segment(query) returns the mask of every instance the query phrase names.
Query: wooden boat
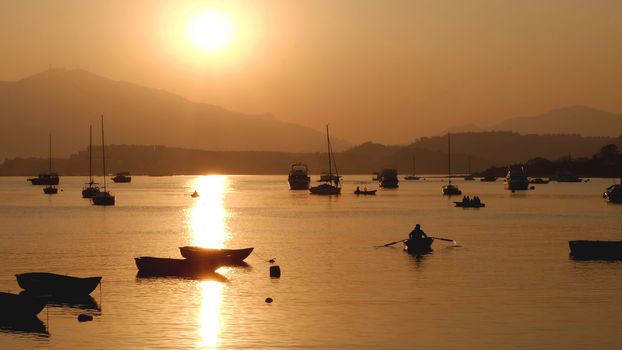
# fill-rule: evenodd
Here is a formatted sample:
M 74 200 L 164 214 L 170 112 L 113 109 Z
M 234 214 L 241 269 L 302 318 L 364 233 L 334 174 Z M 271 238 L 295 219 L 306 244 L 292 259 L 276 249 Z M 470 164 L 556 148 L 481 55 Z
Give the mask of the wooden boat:
M 207 248 L 192 246 L 184 246 L 179 248 L 181 255 L 187 259 L 215 260 L 224 263 L 240 263 L 250 255 L 254 248 L 254 247 L 238 249 L 227 249 Z
M 13 293 L 0 292 L 0 318 L 12 319 L 34 317 L 41 312 L 46 305 L 47 304 L 43 301 L 23 295 L 11 294 Z
M 569 241 L 570 253 L 573 258 L 582 259 L 602 259 L 606 260 L 608 259 L 615 260 L 622 259 L 622 241 L 601 241 L 579 240 L 572 240 L 574 241 Z
M 15 275 L 18 283 L 20 287 L 32 295 L 70 296 L 81 296 L 90 294 L 99 284 L 102 278 L 101 276 L 83 278 L 44 272 L 34 272 Z
M 455 207 L 468 208 L 480 208 L 485 207 L 485 204 L 480 202 L 480 203 L 473 202 L 473 201 L 466 202 L 458 201 L 454 201 L 455 205 Z
M 309 173 L 307 165 L 302 163 L 291 164 L 291 168 L 288 177 L 288 182 L 291 190 L 305 190 L 309 189 L 311 179 L 308 173 Z
M 196 259 L 177 259 L 169 258 L 147 257 L 135 258 L 135 262 L 140 274 L 143 276 L 169 276 L 192 277 L 214 274 L 216 269 L 223 265 L 219 260 Z
M 353 193 L 357 195 L 376 195 L 377 190 L 366 190 L 368 189 L 360 190 L 358 187 Z
M 103 190 L 96 194 L 91 198 L 93 205 L 104 206 L 114 206 L 116 201 L 114 195 L 107 191 L 106 180 L 106 173 L 105 152 L 104 129 L 104 124 L 103 115 L 101 116 L 102 134 L 102 151 L 103 171 L 103 175 L 104 181 L 103 185 Z
M 89 182 L 84 184 L 82 192 L 82 198 L 91 198 L 100 192 L 98 184 L 93 181 L 92 170 L 92 125 L 90 125 L 89 142 Z
M 434 240 L 434 239 L 430 237 L 414 239 L 409 239 L 404 241 L 404 250 L 412 254 L 422 254 L 427 253 L 432 251 L 431 246 Z
M 58 193 L 58 189 L 51 184 L 48 184 L 43 190 L 44 194 L 50 195 Z M 48 173 L 52 175 L 52 147 L 51 134 L 50 132 L 49 139 L 49 169 Z
M 326 125 L 327 139 L 327 147 L 328 159 L 329 171 L 326 177 L 319 179 L 326 182 L 321 185 L 309 188 L 310 194 L 323 195 L 341 195 L 340 178 L 338 172 L 331 145 L 329 135 L 328 125 Z M 335 174 L 332 173 L 333 166 L 334 164 Z
M 115 183 L 130 183 L 132 179 L 129 172 L 120 172 L 116 174 L 112 179 Z
M 443 185 L 442 191 L 443 195 L 451 196 L 454 195 L 461 195 L 462 193 L 458 186 L 452 184 L 451 177 L 451 152 L 450 133 L 447 134 L 448 142 L 448 184 L 444 186 Z

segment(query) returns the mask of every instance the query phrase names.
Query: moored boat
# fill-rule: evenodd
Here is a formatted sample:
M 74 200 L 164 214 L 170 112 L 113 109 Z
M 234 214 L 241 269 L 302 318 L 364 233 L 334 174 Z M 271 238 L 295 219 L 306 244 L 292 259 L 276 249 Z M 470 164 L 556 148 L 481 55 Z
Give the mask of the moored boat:
M 545 180 L 541 178 L 533 178 L 529 180 L 530 185 L 531 184 L 547 184 L 551 181 L 549 180 Z
M 159 257 L 141 257 L 135 258 L 135 262 L 140 274 L 144 276 L 169 276 L 192 277 L 198 277 L 204 275 L 214 274 L 216 269 L 222 265 L 222 263 L 216 260 L 188 259 L 158 258 Z
M 573 258 L 582 259 L 622 259 L 622 241 L 603 241 L 581 240 L 572 240 L 574 241 L 569 241 L 570 253 Z
M 458 201 L 454 201 L 455 205 L 455 207 L 466 208 L 480 208 L 485 207 L 485 203 L 478 203 L 471 201 L 464 203 L 466 202 Z
M 326 175 L 326 177 L 321 177 L 320 181 L 326 182 L 321 185 L 309 188 L 310 194 L 321 195 L 341 195 L 340 179 L 331 146 L 329 134 L 328 125 L 326 125 L 327 141 L 327 147 L 328 161 L 329 171 Z M 333 166 L 334 164 L 335 173 L 332 172 Z
M 113 178 L 112 176 L 112 180 L 116 183 L 130 183 L 132 179 L 130 173 L 128 172 L 118 172 Z
M 291 164 L 291 167 L 288 178 L 288 182 L 291 190 L 308 190 L 309 186 L 311 180 L 308 169 L 307 165 L 302 163 Z
M 51 184 L 48 184 L 43 190 L 44 194 L 50 195 L 58 193 L 58 189 Z M 49 167 L 48 174 L 52 174 L 52 145 L 51 134 L 50 132 L 49 139 Z
M 415 154 L 413 154 L 413 167 L 412 175 L 405 176 L 404 179 L 405 180 L 420 180 L 420 177 L 415 175 L 415 164 L 416 166 L 415 159 Z
M 28 296 L 9 293 L 4 292 L 0 292 L 0 319 L 20 319 L 34 317 L 41 312 L 46 305 L 46 302 Z
M 114 206 L 116 200 L 114 195 L 107 191 L 106 180 L 106 172 L 105 151 L 104 128 L 104 124 L 103 115 L 101 116 L 102 134 L 102 152 L 103 172 L 103 176 L 104 180 L 103 185 L 103 190 L 96 194 L 91 198 L 93 205 L 104 206 Z
M 431 246 L 434 240 L 433 238 L 429 237 L 424 238 L 410 239 L 404 241 L 404 250 L 412 254 L 422 254 L 427 253 L 432 251 Z
M 187 259 L 215 260 L 224 263 L 242 263 L 252 252 L 254 248 L 253 247 L 238 249 L 229 249 L 207 248 L 192 246 L 184 246 L 179 248 L 181 255 Z
M 357 195 L 376 195 L 377 190 L 367 190 L 367 188 L 364 188 L 362 191 L 358 186 L 355 191 L 353 193 Z
M 98 184 L 93 181 L 92 170 L 92 125 L 90 125 L 89 131 L 89 182 L 84 184 L 82 192 L 82 198 L 91 198 L 100 192 Z
M 28 178 L 27 181 L 30 181 L 32 185 L 58 185 L 60 180 L 59 179 L 59 175 L 56 173 L 43 173 L 38 175 L 38 177 L 34 178 Z
M 615 203 L 617 204 L 622 203 L 622 184 L 618 184 L 608 187 L 606 190 L 603 194 L 603 198 L 607 199 L 610 203 Z
M 549 178 L 550 181 L 565 182 L 583 182 L 583 179 L 579 178 L 579 177 L 567 171 L 563 171 Z
M 448 144 L 448 181 L 447 185 L 443 186 L 442 191 L 443 195 L 451 196 L 454 195 L 461 195 L 462 193 L 458 186 L 452 184 L 451 177 L 451 150 L 450 133 L 447 134 Z
M 504 189 L 513 191 L 518 190 L 528 190 L 529 185 L 529 181 L 527 176 L 523 167 L 521 167 L 513 170 L 509 168 L 506 177 L 503 184 L 504 185 Z
M 497 180 L 497 177 L 495 176 L 485 176 L 480 179 L 481 182 L 493 182 Z
M 399 186 L 398 174 L 397 169 L 382 169 L 380 173 L 379 187 L 383 188 L 398 188 Z
M 103 277 L 89 277 L 83 278 L 44 272 L 32 272 L 32 273 L 15 274 L 19 286 L 30 294 L 37 295 L 68 296 L 89 295 L 99 284 Z

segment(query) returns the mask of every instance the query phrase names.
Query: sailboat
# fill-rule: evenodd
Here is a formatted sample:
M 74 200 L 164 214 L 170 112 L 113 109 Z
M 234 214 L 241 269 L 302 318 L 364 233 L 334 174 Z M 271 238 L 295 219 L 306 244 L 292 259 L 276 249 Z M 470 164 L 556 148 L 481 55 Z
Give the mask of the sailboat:
M 471 167 L 471 159 L 469 156 L 468 161 L 468 175 L 463 178 L 464 180 L 469 181 L 474 181 L 475 179 L 473 175 L 472 176 Z
M 98 184 L 93 181 L 92 170 L 92 125 L 90 125 L 90 132 L 89 155 L 89 182 L 84 185 L 82 192 L 82 198 L 91 198 L 100 192 Z
M 48 183 L 48 186 L 43 189 L 44 193 L 49 195 L 58 193 L 58 189 L 51 183 Z M 49 139 L 49 167 L 48 174 L 52 174 L 52 147 L 51 134 L 50 132 Z
M 449 132 L 447 136 L 448 138 L 448 184 L 444 186 L 443 187 L 442 189 L 443 195 L 449 195 L 447 196 L 457 195 L 461 195 L 462 193 L 460 189 L 455 185 L 452 184 L 451 179 L 451 151 L 450 134 Z
M 413 154 L 413 158 L 412 162 L 413 166 L 412 165 L 413 170 L 412 175 L 405 176 L 404 179 L 407 180 L 420 180 L 420 177 L 416 176 L 415 173 L 415 154 Z
M 328 125 L 326 125 L 327 139 L 328 159 L 329 171 L 326 177 L 321 179 L 324 183 L 318 186 L 312 187 L 309 190 L 311 194 L 326 195 L 340 195 L 341 191 L 339 176 L 330 141 L 329 134 Z M 335 174 L 332 173 L 333 163 L 335 170 Z
M 94 205 L 111 206 L 115 205 L 115 196 L 107 191 L 106 180 L 106 173 L 105 152 L 104 129 L 103 115 L 101 116 L 102 134 L 102 152 L 103 168 L 104 186 L 104 190 L 96 194 L 91 198 Z

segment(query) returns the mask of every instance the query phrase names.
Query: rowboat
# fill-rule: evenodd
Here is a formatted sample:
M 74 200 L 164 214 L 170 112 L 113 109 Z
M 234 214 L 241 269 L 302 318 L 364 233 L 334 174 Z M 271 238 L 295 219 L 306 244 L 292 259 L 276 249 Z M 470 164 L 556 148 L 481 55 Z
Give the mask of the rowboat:
M 184 246 L 179 248 L 182 256 L 188 259 L 212 260 L 227 264 L 231 264 L 242 263 L 252 252 L 254 248 L 253 247 L 240 249 L 227 249 L 205 248 L 193 246 Z
M 430 237 L 425 238 L 411 239 L 404 241 L 404 250 L 412 254 L 421 254 L 430 252 L 432 250 L 431 246 L 434 240 L 434 239 Z
M 601 241 L 579 240 L 572 240 L 574 241 L 569 241 L 570 253 L 573 258 L 584 259 L 612 259 L 610 260 L 622 259 L 622 241 Z
M 472 201 L 466 202 L 458 201 L 454 201 L 455 205 L 455 207 L 468 208 L 480 208 L 485 207 L 485 204 L 483 203 L 477 203 Z
M 140 275 L 145 276 L 170 276 L 191 277 L 195 277 L 214 274 L 216 269 L 223 264 L 216 260 L 175 259 L 171 258 L 145 257 L 134 258 Z
M 375 195 L 377 191 L 378 190 L 366 190 L 368 189 L 360 190 L 358 187 L 353 193 L 357 195 Z
M 16 318 L 22 318 L 33 317 L 40 313 L 46 305 L 46 303 L 40 300 L 26 296 L 3 292 L 0 292 L 0 317 L 13 319 Z
M 33 272 L 15 275 L 18 283 L 21 288 L 34 295 L 68 296 L 89 295 L 99 284 L 103 277 L 91 277 L 83 278 L 44 272 Z

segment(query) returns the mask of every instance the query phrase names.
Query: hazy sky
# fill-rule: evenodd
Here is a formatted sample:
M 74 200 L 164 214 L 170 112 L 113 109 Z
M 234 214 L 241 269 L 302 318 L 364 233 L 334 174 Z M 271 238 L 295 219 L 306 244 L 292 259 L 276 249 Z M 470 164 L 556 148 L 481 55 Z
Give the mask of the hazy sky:
M 386 143 L 408 142 L 416 136 L 434 134 L 450 126 L 472 123 L 487 125 L 508 117 L 537 114 L 553 108 L 581 104 L 622 113 L 622 0 L 507 1 L 467 0 L 443 1 L 284 0 L 280 1 L 96 1 L 92 0 L 16 1 L 0 0 L 0 80 L 16 80 L 50 67 L 82 68 L 103 76 L 167 90 L 197 101 L 203 101 L 237 111 L 260 113 L 268 112 L 283 120 L 301 124 L 321 130 L 325 123 L 331 123 L 334 134 L 356 142 L 371 140 Z M 208 10 L 225 15 L 231 27 L 231 42 L 219 51 L 207 53 L 189 40 L 187 28 L 197 15 Z

